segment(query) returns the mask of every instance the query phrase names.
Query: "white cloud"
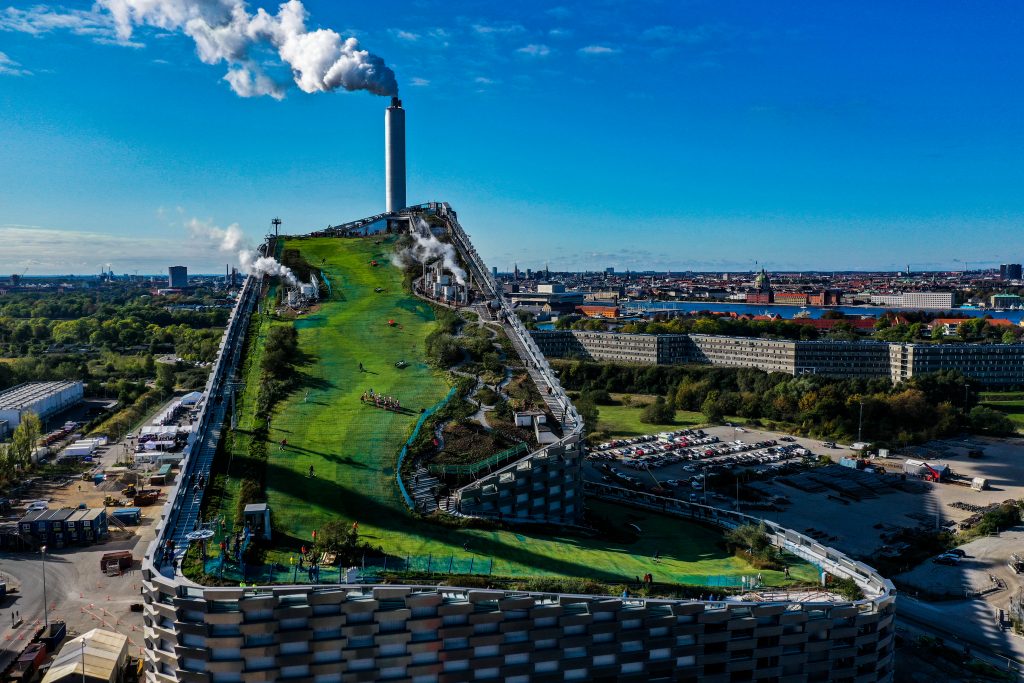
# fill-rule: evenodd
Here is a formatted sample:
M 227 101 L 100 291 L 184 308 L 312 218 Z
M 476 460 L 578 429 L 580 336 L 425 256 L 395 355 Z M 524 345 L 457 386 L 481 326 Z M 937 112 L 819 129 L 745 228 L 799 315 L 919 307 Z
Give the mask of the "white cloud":
M 430 85 L 430 80 L 418 77 L 414 77 L 409 80 L 409 85 L 416 87 L 425 87 Z
M 68 31 L 76 35 L 92 37 L 95 42 L 102 44 L 113 44 L 134 47 L 143 47 L 140 43 L 131 41 L 118 35 L 113 18 L 110 14 L 101 11 L 95 6 L 87 10 L 73 9 L 57 6 L 50 6 L 39 4 L 25 9 L 10 7 L 0 10 L 0 31 L 23 33 L 36 36 L 58 31 Z
M 508 35 L 517 34 L 525 32 L 525 28 L 519 24 L 505 24 L 497 25 L 475 24 L 472 27 L 473 31 L 480 35 Z
M 547 45 L 541 44 L 529 44 L 516 50 L 518 51 L 516 52 L 534 57 L 545 57 L 550 54 L 551 50 Z
M 134 236 L 121 236 L 81 231 L 50 229 L 34 226 L 0 225 L 0 241 L 6 245 L 0 252 L 0 269 L 4 272 L 19 272 L 27 268 L 34 274 L 84 274 L 96 272 L 99 261 L 109 262 L 122 269 L 140 267 L 161 269 L 171 261 L 187 254 L 191 251 L 183 248 L 184 241 L 180 239 L 152 238 Z M 208 249 L 207 263 L 215 263 L 221 260 L 214 247 Z
M 6 53 L 0 52 L 0 75 L 19 76 L 23 76 L 32 75 L 32 72 L 22 68 L 20 64 L 9 57 Z
M 579 54 L 589 56 L 604 56 L 616 54 L 622 51 L 620 49 L 602 45 L 591 45 L 578 49 Z
M 546 10 L 547 14 L 553 17 L 563 19 L 567 18 L 572 15 L 572 12 L 567 8 L 563 6 L 557 6 Z
M 421 36 L 414 32 L 398 29 L 390 29 L 390 33 L 395 39 L 406 42 L 415 42 L 419 40 Z
M 574 33 L 571 29 L 559 28 L 555 28 L 548 31 L 548 35 L 554 38 L 562 38 L 570 36 Z
M 487 77 L 479 76 L 474 79 L 474 82 L 481 85 L 492 85 L 496 83 L 496 81 Z

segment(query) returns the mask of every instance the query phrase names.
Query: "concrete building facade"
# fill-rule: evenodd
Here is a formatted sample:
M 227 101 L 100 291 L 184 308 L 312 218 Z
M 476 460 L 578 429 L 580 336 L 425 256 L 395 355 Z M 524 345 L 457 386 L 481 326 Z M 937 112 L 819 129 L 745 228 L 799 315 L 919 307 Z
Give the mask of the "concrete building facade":
M 920 374 L 930 373 L 948 369 L 954 369 L 986 386 L 1024 386 L 1024 345 L 1018 344 L 890 344 L 890 369 L 892 382 L 898 382 Z
M 940 309 L 952 309 L 956 304 L 956 292 L 905 292 L 900 294 L 876 295 L 870 295 L 870 302 L 875 305 L 897 308 Z
M 913 344 L 893 342 L 822 340 L 792 340 L 710 335 L 657 335 L 572 331 L 534 331 L 533 337 L 545 355 L 599 361 L 650 364 L 708 364 L 729 367 L 747 367 L 793 375 L 812 374 L 843 378 L 889 378 L 895 383 L 917 375 L 945 370 L 956 370 L 987 386 L 1024 386 L 1024 344 Z

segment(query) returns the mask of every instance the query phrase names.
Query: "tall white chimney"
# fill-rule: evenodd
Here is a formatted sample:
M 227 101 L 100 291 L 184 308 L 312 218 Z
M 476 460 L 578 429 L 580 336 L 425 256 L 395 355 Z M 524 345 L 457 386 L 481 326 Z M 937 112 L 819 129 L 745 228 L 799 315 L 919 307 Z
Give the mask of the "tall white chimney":
M 400 98 L 393 97 L 390 106 L 386 108 L 385 119 L 386 207 L 386 212 L 396 212 L 406 207 L 405 121 L 405 111 L 402 107 Z

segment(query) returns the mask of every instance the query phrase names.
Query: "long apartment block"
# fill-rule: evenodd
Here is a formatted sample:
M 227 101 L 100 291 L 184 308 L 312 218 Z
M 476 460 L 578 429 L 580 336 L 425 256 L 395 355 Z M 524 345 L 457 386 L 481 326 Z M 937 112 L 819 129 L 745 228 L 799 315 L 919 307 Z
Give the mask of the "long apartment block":
M 895 383 L 917 375 L 944 370 L 957 370 L 985 385 L 994 386 L 1024 385 L 1024 344 L 919 344 L 867 341 L 816 340 L 810 341 L 710 335 L 659 335 L 567 330 L 563 331 L 534 331 L 532 336 L 543 352 L 550 357 L 577 358 L 588 360 L 648 364 L 707 364 L 730 367 L 748 367 L 770 372 L 781 372 L 793 375 L 818 374 L 833 377 L 889 378 Z

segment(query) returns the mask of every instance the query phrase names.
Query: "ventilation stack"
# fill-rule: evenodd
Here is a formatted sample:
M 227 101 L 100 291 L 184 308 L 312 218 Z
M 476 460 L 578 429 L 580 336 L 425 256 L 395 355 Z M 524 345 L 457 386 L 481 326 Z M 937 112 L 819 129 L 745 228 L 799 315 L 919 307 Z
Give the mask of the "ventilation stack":
M 390 106 L 386 109 L 385 118 L 386 209 L 388 213 L 396 212 L 406 208 L 405 118 L 405 112 L 399 98 L 393 96 Z

